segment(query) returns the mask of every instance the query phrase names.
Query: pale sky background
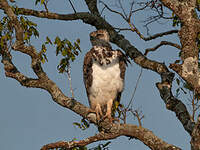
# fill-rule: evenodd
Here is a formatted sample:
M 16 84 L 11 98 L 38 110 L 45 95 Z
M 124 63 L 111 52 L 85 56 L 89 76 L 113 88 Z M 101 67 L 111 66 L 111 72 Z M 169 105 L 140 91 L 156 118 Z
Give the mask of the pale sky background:
M 7 78 L 5 76 L 2 63 L 0 66 L 0 150 L 37 150 L 46 144 L 63 140 L 69 141 L 75 138 L 80 140 L 98 133 L 97 128 L 93 125 L 88 129 L 83 131 L 73 125 L 73 122 L 80 122 L 81 117 L 69 110 L 60 106 L 54 102 L 46 91 L 39 89 L 26 88 L 21 86 L 18 82 L 13 79 Z M 190 137 L 176 117 L 174 113 L 166 109 L 164 103 L 160 97 L 157 89 L 155 83 L 160 81 L 160 76 L 153 72 L 148 70 L 144 70 L 133 101 L 133 108 L 141 110 L 145 116 L 142 122 L 144 127 L 150 129 L 155 135 L 169 143 L 180 147 L 184 150 L 190 149 Z M 85 24 L 81 21 L 60 21 L 44 19 L 40 19 L 33 17 L 27 17 L 32 21 L 38 24 L 38 29 L 40 32 L 40 39 L 31 38 L 32 43 L 39 51 L 47 35 L 53 40 L 56 36 L 60 36 L 62 39 L 66 38 L 73 42 L 80 37 L 80 45 L 82 52 L 72 64 L 72 82 L 75 95 L 75 99 L 88 106 L 88 103 L 82 77 L 82 70 L 83 58 L 85 54 L 91 47 L 89 40 L 89 32 L 96 30 L 92 25 Z M 62 90 L 67 96 L 71 96 L 69 88 L 69 84 L 66 75 L 59 74 L 56 68 L 61 57 L 56 57 L 55 52 L 55 47 L 48 46 L 47 52 L 48 62 L 42 65 L 49 78 L 53 80 Z M 128 67 L 126 74 L 126 83 L 121 101 L 125 106 L 131 98 L 140 70 L 139 66 L 134 63 Z M 138 150 L 148 150 L 149 148 L 139 141 L 134 139 L 129 140 L 129 137 L 120 137 L 110 142 L 109 149 L 112 150 L 131 149 Z M 178 58 L 178 50 L 172 47 L 165 46 L 154 52 L 149 54 L 148 57 L 166 63 L 167 66 Z M 30 58 L 27 56 L 18 52 L 12 51 L 13 61 L 21 72 L 30 77 L 36 77 L 30 67 Z M 148 42 L 141 41 L 135 33 L 125 32 L 121 32 L 135 47 L 144 52 L 145 48 L 153 47 L 165 38 Z M 68 0 L 50 0 L 49 5 L 49 11 L 67 14 L 73 12 Z M 134 22 L 144 35 L 146 35 L 146 31 L 143 20 L 152 15 L 149 10 L 144 13 L 137 13 L 134 18 Z M 172 21 L 158 21 L 150 29 L 150 34 L 157 33 L 163 31 L 167 31 L 171 29 Z M 105 10 L 103 14 L 107 20 L 116 27 L 129 27 L 119 16 L 109 13 Z M 22 7 L 43 10 L 40 4 L 34 6 L 35 0 L 16 0 L 17 7 Z M 73 1 L 77 12 L 88 11 L 87 7 L 84 1 Z M 128 123 L 134 124 L 138 124 L 136 119 L 130 115 L 128 117 Z M 167 40 L 178 42 L 176 35 L 170 35 Z M 130 10 L 128 1 L 123 0 L 124 6 L 126 11 Z M 105 2 L 110 6 L 114 6 L 114 0 L 109 0 Z M 104 142 L 102 141 L 88 146 L 90 148 Z M 3 13 L 1 9 L 0 14 L 2 19 Z M 114 44 L 112 48 L 117 48 Z M 187 104 L 186 100 L 182 101 Z M 102 5 L 98 7 L 102 9 Z

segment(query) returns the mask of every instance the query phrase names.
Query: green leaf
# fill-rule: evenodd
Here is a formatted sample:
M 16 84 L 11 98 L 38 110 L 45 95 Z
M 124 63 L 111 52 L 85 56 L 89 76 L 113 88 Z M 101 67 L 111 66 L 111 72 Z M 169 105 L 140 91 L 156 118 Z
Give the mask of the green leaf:
M 45 53 L 46 51 L 47 50 L 45 45 L 43 43 L 42 46 L 42 51 L 41 49 L 42 53 Z
M 5 41 L 5 36 L 2 36 L 1 39 L 1 43 L 0 44 L 1 48 L 4 47 L 4 41 L 5 43 L 4 39 Z
M 188 83 L 184 83 L 183 86 L 185 88 L 191 91 L 193 91 L 193 89 Z M 184 92 L 185 94 L 187 93 L 185 92 Z
M 75 41 L 79 44 L 80 44 L 80 40 L 79 38 Z
M 33 33 L 35 37 L 39 37 L 39 31 L 38 33 L 37 29 L 33 28 Z
M 103 144 L 103 148 L 107 147 L 111 142 L 110 141 L 105 144 Z
M 39 1 L 42 3 L 40 4 L 42 4 L 46 1 L 44 0 Z
M 48 62 L 48 60 L 46 54 L 43 54 L 43 58 Z
M 177 84 L 179 87 L 180 83 L 180 81 L 177 77 L 176 79 Z
M 3 29 L 3 25 L 4 24 L 0 23 L 0 31 L 4 30 Z
M 78 43 L 74 43 L 75 48 L 79 50 L 81 53 L 81 51 L 80 47 Z
M 74 124 L 72 125 L 77 126 L 80 128 L 81 128 L 81 124 L 77 122 L 72 123 Z
M 85 129 L 89 128 L 89 124 L 85 119 L 81 119 L 81 121 L 83 124 Z
M 62 55 L 65 56 L 67 55 L 67 53 L 66 49 L 63 49 L 62 51 Z
M 44 65 L 45 62 L 45 59 L 43 58 L 42 57 L 41 61 Z
M 73 62 L 75 59 L 75 55 L 72 54 L 71 59 Z
M 24 35 L 24 40 L 28 40 L 29 39 L 28 32 L 25 32 Z
M 57 36 L 55 39 L 54 44 L 55 44 L 59 45 L 61 42 L 60 38 Z
M 20 21 L 23 25 L 25 22 L 25 20 L 23 16 L 20 17 Z
M 35 3 L 35 5 L 39 4 L 37 3 L 40 2 L 40 0 L 36 0 Z
M 52 43 L 48 36 L 46 38 L 47 45 L 48 44 L 50 43 L 52 46 Z

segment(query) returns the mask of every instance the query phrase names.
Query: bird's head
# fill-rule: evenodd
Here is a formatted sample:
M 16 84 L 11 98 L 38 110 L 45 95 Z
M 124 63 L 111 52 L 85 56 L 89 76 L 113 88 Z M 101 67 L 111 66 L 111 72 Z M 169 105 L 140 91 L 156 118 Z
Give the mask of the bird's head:
M 109 43 L 109 35 L 107 31 L 102 29 L 100 30 L 98 30 L 90 33 L 90 41 L 93 42 L 98 41 L 99 42 L 100 41 Z

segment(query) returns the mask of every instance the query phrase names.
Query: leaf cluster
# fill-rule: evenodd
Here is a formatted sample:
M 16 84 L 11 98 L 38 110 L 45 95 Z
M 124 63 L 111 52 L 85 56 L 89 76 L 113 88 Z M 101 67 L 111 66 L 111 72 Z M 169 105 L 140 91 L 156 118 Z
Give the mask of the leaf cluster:
M 82 120 L 81 118 L 81 123 L 75 122 L 74 121 L 73 125 L 76 126 L 82 130 L 85 130 L 89 128 L 90 126 L 90 124 L 83 118 Z
M 12 40 L 13 32 L 14 34 L 14 29 L 12 23 L 12 21 L 8 18 L 10 17 L 5 16 L 1 19 L 0 24 L 0 50 L 4 48 L 5 45 L 7 45 L 6 43 Z
M 100 144 L 96 147 L 89 149 L 90 150 L 108 150 L 110 148 L 108 146 L 111 142 L 110 141 L 104 144 Z
M 47 35 L 45 43 L 42 44 L 42 47 L 38 55 L 39 55 L 39 57 L 42 63 L 44 64 L 46 60 L 48 63 L 47 55 L 46 57 L 46 52 L 47 50 L 46 45 L 50 44 L 53 45 L 53 44 L 48 36 Z
M 22 27 L 24 30 L 24 39 L 26 43 L 29 43 L 30 41 L 31 36 L 33 35 L 37 38 L 39 37 L 39 33 L 36 28 L 37 26 L 38 25 L 33 22 L 22 16 L 20 16 L 20 23 Z
M 124 109 L 124 106 L 121 104 L 120 104 L 118 100 L 116 100 L 113 102 L 112 109 L 112 116 L 115 117 L 116 113 L 118 114 L 117 118 L 120 118 L 122 114 L 122 109 Z
M 181 22 L 178 16 L 174 14 L 174 11 L 172 14 L 173 21 L 171 22 L 173 22 L 172 26 L 175 27 L 181 25 Z
M 40 2 L 41 5 L 45 3 L 46 0 L 36 0 L 35 2 L 35 6 L 36 5 Z
M 61 73 L 62 73 L 66 71 L 66 67 L 69 67 L 70 61 L 73 62 L 79 54 L 80 51 L 81 53 L 80 44 L 80 39 L 77 39 L 73 44 L 68 40 L 66 39 L 62 40 L 57 36 L 55 39 L 54 43 L 56 46 L 56 55 L 60 55 L 59 54 L 63 56 L 63 57 L 60 62 L 58 66 L 57 67 L 57 68 L 60 74 Z

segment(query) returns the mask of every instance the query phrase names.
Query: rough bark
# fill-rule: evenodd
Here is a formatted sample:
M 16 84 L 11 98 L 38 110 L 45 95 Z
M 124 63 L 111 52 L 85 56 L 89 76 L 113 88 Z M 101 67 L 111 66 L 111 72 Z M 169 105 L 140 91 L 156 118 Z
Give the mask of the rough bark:
M 142 67 L 153 71 L 159 74 L 160 74 L 162 80 L 162 75 L 166 75 L 165 76 L 165 78 L 172 78 L 171 74 L 172 74 L 167 68 L 165 64 L 152 60 L 149 59 L 142 54 L 137 48 L 130 44 L 130 42 L 126 39 L 125 39 L 123 35 L 117 33 L 112 26 L 101 17 L 87 12 L 84 12 L 72 14 L 60 14 L 42 11 L 38 11 L 29 9 L 19 8 L 19 13 L 25 15 L 36 16 L 34 17 L 53 19 L 69 21 L 74 20 L 81 20 L 86 23 L 94 26 L 98 29 L 106 29 L 108 30 L 111 37 L 111 42 L 112 42 L 124 50 L 129 57 L 133 59 L 135 63 L 136 63 Z M 177 104 L 177 101 L 173 102 L 176 98 L 171 98 L 171 103 L 172 101 L 173 103 L 173 108 L 177 108 L 175 109 L 169 109 L 170 107 L 166 107 L 166 108 L 174 112 L 183 125 L 186 130 L 190 134 L 193 129 L 194 125 L 192 124 L 194 124 L 191 120 L 188 112 L 186 107 L 185 106 L 180 100 Z M 163 93 L 162 91 L 162 98 L 167 97 L 168 97 L 169 93 Z M 171 86 L 171 84 L 172 80 L 170 80 L 169 84 L 168 82 L 168 87 L 172 87 Z M 164 99 L 163 99 L 166 105 L 168 104 L 166 100 Z M 172 93 L 171 88 L 170 89 L 170 93 Z M 164 83 L 164 79 L 163 81 L 160 83 Z M 168 74 L 170 76 L 166 77 Z M 183 112 L 185 113 L 179 113 L 181 112 L 179 111 Z M 87 6 L 90 7 L 92 6 Z M 184 114 L 183 116 L 181 115 Z
M 96 27 L 98 29 L 107 29 L 110 35 L 112 42 L 125 51 L 127 55 L 143 68 L 151 70 L 157 73 L 161 76 L 161 82 L 156 84 L 162 98 L 166 105 L 166 108 L 174 112 L 185 129 L 192 137 L 191 145 L 193 149 L 198 149 L 200 141 L 199 130 L 198 125 L 191 121 L 190 116 L 185 105 L 179 100 L 174 97 L 171 91 L 174 74 L 168 70 L 165 64 L 149 59 L 145 56 L 125 38 L 125 37 L 114 30 L 113 26 L 100 16 L 97 7 L 96 0 L 90 0 L 92 1 L 85 0 L 86 3 L 90 12 L 83 12 L 71 14 L 58 14 L 49 12 L 30 10 L 32 9 L 19 8 L 19 13 L 25 15 L 29 15 L 42 18 L 54 19 L 68 21 L 81 19 L 85 23 L 86 23 Z M 14 23 L 14 27 L 16 32 L 16 41 L 13 47 L 14 50 L 24 53 L 30 56 L 32 60 L 32 68 L 38 78 L 34 79 L 27 77 L 18 71 L 16 66 L 12 62 L 9 52 L 5 48 L 2 52 L 2 62 L 4 66 L 6 76 L 16 79 L 21 85 L 28 87 L 41 88 L 48 91 L 51 95 L 53 100 L 60 105 L 71 110 L 85 118 L 87 118 L 89 108 L 88 108 L 75 100 L 64 95 L 54 82 L 50 80 L 43 70 L 37 53 L 34 47 L 24 45 L 23 40 L 23 29 L 21 28 L 16 16 L 8 4 L 6 0 L 0 0 L 0 6 Z M 199 31 L 199 21 L 195 16 L 194 10 L 196 5 L 196 0 L 187 1 L 187 0 L 182 1 L 174 0 L 160 0 L 163 4 L 174 12 L 181 20 L 182 24 L 181 29 L 178 34 L 181 42 L 181 58 L 183 62 L 182 64 L 172 64 L 170 67 L 176 72 L 195 89 L 196 93 L 200 93 L 200 85 L 198 67 L 198 48 L 196 44 L 196 38 Z M 99 137 L 91 138 L 91 142 L 98 140 L 112 139 L 122 135 L 131 137 L 141 141 L 150 148 L 155 150 L 164 149 L 180 149 L 163 141 L 157 137 L 150 131 L 141 127 L 125 124 L 111 124 L 108 129 L 105 124 L 101 127 L 105 129 L 104 133 L 100 133 Z M 75 142 L 68 145 L 77 146 Z M 84 140 L 78 143 L 84 143 Z M 93 123 L 96 123 L 93 119 Z M 66 142 L 65 145 L 68 148 Z

